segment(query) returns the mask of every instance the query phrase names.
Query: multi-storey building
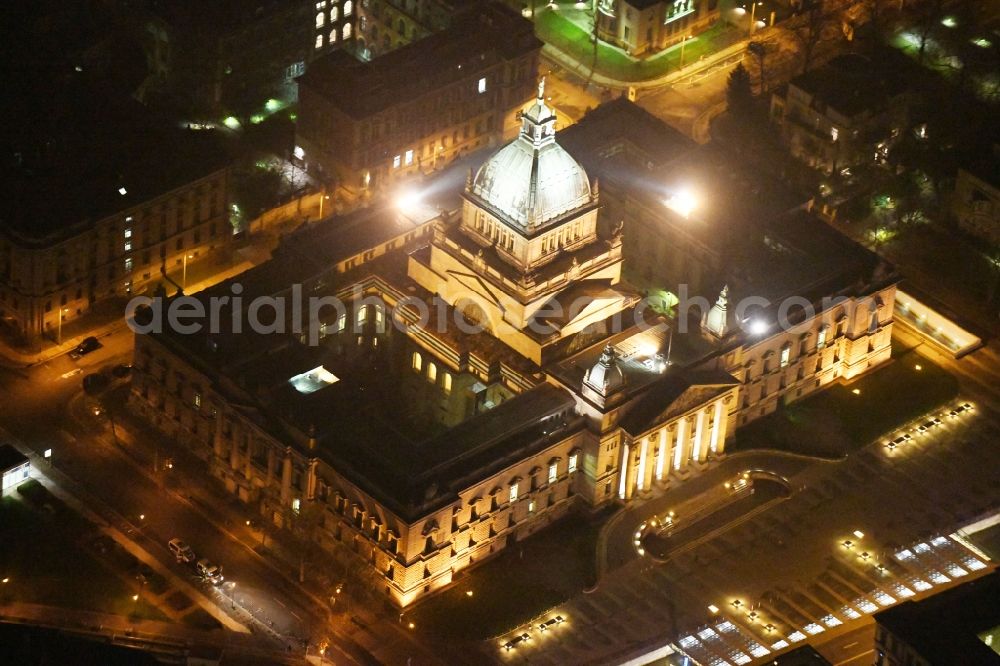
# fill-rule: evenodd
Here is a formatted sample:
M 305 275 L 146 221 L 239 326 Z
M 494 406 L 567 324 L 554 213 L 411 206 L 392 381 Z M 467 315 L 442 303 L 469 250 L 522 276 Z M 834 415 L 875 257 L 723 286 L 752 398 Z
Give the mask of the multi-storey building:
M 276 525 L 288 527 L 366 563 L 389 598 L 402 607 L 451 583 L 455 575 L 571 511 L 644 500 L 654 490 L 683 480 L 692 467 L 722 455 L 737 426 L 836 378 L 848 378 L 886 359 L 895 282 L 862 247 L 804 242 L 816 220 L 793 216 L 764 227 L 742 229 L 749 260 L 720 271 L 715 280 L 744 295 L 756 285 L 742 276 L 749 270 L 768 273 L 771 297 L 799 294 L 790 326 L 780 326 L 783 305 L 777 301 L 751 310 L 747 321 L 728 289 L 697 317 L 653 315 L 622 276 L 622 225 L 600 223 L 602 192 L 586 171 L 556 140 L 555 119 L 540 90 L 535 102 L 522 116 L 520 134 L 469 175 L 464 188 L 437 181 L 428 186 L 435 205 L 366 209 L 299 231 L 279 246 L 270 262 L 197 295 L 214 319 L 200 329 L 137 335 L 131 404 L 158 426 L 192 448 L 227 489 Z M 592 146 L 589 161 L 613 160 L 621 139 L 609 135 Z M 837 256 L 814 271 L 802 269 L 828 251 Z M 841 296 L 837 302 L 804 314 L 823 295 Z M 139 325 L 155 324 L 155 309 L 138 313 Z M 263 303 L 275 316 L 257 321 Z M 634 179 L 630 187 L 642 189 L 650 182 Z M 235 293 L 249 309 L 234 306 Z
M 889 54 L 874 60 L 859 54 L 850 54 L 836 57 L 825 65 L 792 79 L 784 90 L 774 93 L 771 102 L 771 119 L 780 129 L 782 138 L 795 158 L 827 173 L 839 173 L 842 169 L 865 165 L 879 164 L 885 161 L 892 146 L 900 139 L 908 124 L 911 95 L 897 65 L 898 61 Z
M 293 99 L 296 92 L 295 77 L 300 76 L 311 59 L 352 37 L 352 14 L 349 0 L 323 2 L 315 0 L 228 0 L 224 2 L 203 2 L 196 0 L 149 0 L 142 5 L 142 40 L 151 77 L 146 86 L 146 96 L 155 99 L 161 94 L 165 103 L 193 114 L 234 114 L 243 118 L 262 109 L 269 98 Z
M 462 15 L 446 30 L 364 64 L 341 50 L 316 61 L 299 81 L 300 105 L 296 140 L 308 164 L 317 166 L 352 194 L 384 190 L 403 177 L 440 168 L 459 155 L 496 144 L 516 130 L 516 114 L 530 100 L 534 89 L 540 42 L 534 37 L 532 24 L 504 6 L 489 3 Z
M 361 12 L 359 16 L 357 43 L 359 56 L 369 60 L 447 28 L 457 14 L 475 4 L 458 0 L 361 0 Z
M 131 100 L 123 106 L 111 100 L 81 97 L 48 122 L 41 121 L 12 141 L 17 162 L 6 167 L 1 191 L 5 204 L 0 223 L 0 318 L 25 343 L 34 343 L 39 335 L 58 338 L 62 323 L 86 314 L 96 303 L 112 297 L 141 293 L 163 280 L 162 271 L 181 271 L 185 262 L 229 246 L 234 233 L 229 221 L 229 169 L 221 144 L 209 133 L 194 133 L 151 123 Z
M 704 31 L 719 19 L 720 12 L 718 0 L 596 0 L 597 33 L 599 38 L 622 48 L 632 55 L 652 55 Z
M 960 227 L 967 232 L 996 246 L 1000 246 L 1000 145 L 994 144 L 991 151 L 981 158 L 959 169 L 957 174 L 952 202 L 952 212 Z

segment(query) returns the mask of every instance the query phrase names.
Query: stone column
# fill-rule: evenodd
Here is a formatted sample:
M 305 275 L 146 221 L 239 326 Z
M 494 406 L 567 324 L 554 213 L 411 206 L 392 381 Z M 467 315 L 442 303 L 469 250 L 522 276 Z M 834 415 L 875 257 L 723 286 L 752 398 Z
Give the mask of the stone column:
M 706 414 L 704 409 L 700 409 L 695 416 L 695 430 L 694 441 L 692 445 L 692 455 L 695 460 L 702 461 L 706 458 L 706 450 L 704 432 L 704 426 Z
M 230 468 L 234 471 L 239 471 L 239 439 L 242 434 L 242 429 L 234 429 L 231 434 L 230 455 Z
M 291 499 L 292 465 L 292 460 L 291 447 L 286 447 L 283 461 L 281 487 L 280 497 L 283 508 L 289 507 Z
M 307 477 L 306 494 L 306 499 L 311 500 L 315 499 L 317 480 L 316 472 L 318 464 L 318 459 L 314 458 L 309 460 Z
M 669 446 L 668 441 L 667 430 L 664 426 L 659 432 L 657 436 L 659 441 L 658 446 L 658 452 L 655 475 L 657 481 L 662 481 L 666 472 L 669 468 Z
M 247 480 L 251 480 L 253 471 L 252 468 L 252 458 L 254 443 L 253 434 L 247 436 L 245 459 L 244 460 L 244 475 Z
M 720 444 L 720 435 L 724 430 L 724 425 L 723 421 L 724 417 L 723 402 L 720 398 L 713 404 L 713 422 L 710 437 L 710 450 L 713 455 L 721 453 Z
M 677 421 L 676 430 L 676 441 L 674 449 L 673 461 L 673 470 L 680 470 L 684 462 L 686 453 L 687 429 L 687 417 L 682 417 Z
M 269 445 L 267 455 L 267 473 L 266 484 L 269 488 L 274 483 L 275 477 L 275 473 L 277 462 L 275 449 Z
M 221 412 L 216 414 L 215 430 L 213 446 L 215 457 L 221 460 L 224 458 L 225 446 L 223 431 L 224 416 Z

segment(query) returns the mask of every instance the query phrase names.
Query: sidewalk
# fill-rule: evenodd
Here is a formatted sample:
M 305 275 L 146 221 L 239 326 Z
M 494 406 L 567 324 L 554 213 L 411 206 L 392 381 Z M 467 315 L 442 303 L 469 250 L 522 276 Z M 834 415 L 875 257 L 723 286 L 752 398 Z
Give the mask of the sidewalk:
M 414 663 L 440 663 L 442 659 L 419 643 L 396 622 L 398 611 L 381 611 L 370 607 L 369 586 L 354 573 L 354 563 L 343 561 L 317 548 L 309 548 L 304 559 L 305 584 L 299 583 L 300 566 L 304 566 L 301 550 L 287 532 L 267 527 L 260 529 L 261 520 L 252 507 L 225 493 L 218 480 L 207 473 L 204 461 L 142 420 L 128 413 L 121 413 L 115 419 L 117 437 L 129 446 L 122 454 L 129 458 L 142 473 L 152 477 L 154 458 L 172 457 L 174 464 L 169 479 L 155 477 L 165 490 L 200 514 L 221 532 L 240 543 L 313 603 L 317 617 L 330 617 L 332 613 L 337 620 L 328 623 L 329 631 L 340 640 L 341 646 L 361 663 L 398 663 L 402 653 L 415 658 Z

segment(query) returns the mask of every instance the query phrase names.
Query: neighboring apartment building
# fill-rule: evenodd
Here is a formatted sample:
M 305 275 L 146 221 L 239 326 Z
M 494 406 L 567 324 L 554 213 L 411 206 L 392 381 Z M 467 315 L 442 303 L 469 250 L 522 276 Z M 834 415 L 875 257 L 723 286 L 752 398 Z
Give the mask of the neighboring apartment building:
M 624 280 L 621 227 L 601 224 L 601 191 L 585 170 L 556 140 L 555 117 L 541 90 L 522 117 L 520 133 L 469 176 L 464 188 L 444 178 L 437 184 L 453 201 L 444 212 L 417 220 L 393 207 L 370 207 L 308 227 L 285 239 L 269 262 L 197 295 L 202 299 L 229 295 L 238 281 L 244 304 L 256 297 L 335 297 L 340 301 L 306 322 L 292 304 L 269 334 L 223 303 L 216 330 L 137 335 L 131 406 L 203 459 L 207 470 L 268 522 L 300 533 L 367 566 L 379 589 L 401 608 L 454 582 L 456 575 L 575 509 L 587 511 L 615 502 L 641 502 L 657 487 L 683 482 L 692 468 L 723 454 L 737 426 L 838 377 L 849 378 L 887 359 L 895 282 L 865 249 L 835 246 L 836 261 L 803 273 L 796 269 L 815 260 L 816 246 L 800 241 L 816 221 L 796 217 L 771 225 L 761 237 L 746 229 L 747 245 L 764 247 L 763 264 L 741 264 L 718 272 L 716 281 L 734 280 L 746 270 L 782 275 L 781 285 L 813 300 L 836 293 L 844 299 L 787 333 L 773 326 L 777 305 L 754 312 L 755 326 L 736 321 L 725 293 L 688 332 L 669 333 L 676 322 L 646 314 L 649 328 L 633 322 L 640 298 Z M 611 136 L 588 157 L 596 161 L 616 139 Z M 830 250 L 826 237 L 817 240 L 820 255 Z
M 994 572 L 917 601 L 909 600 L 873 615 L 876 625 L 874 666 L 934 666 L 966 664 L 980 666 L 999 666 L 1000 659 L 1000 573 Z
M 222 144 L 211 133 L 186 131 L 151 122 L 135 101 L 117 102 L 84 90 L 70 96 L 75 102 L 12 139 L 15 160 L 6 166 L 0 191 L 4 204 L 0 219 L 0 318 L 24 342 L 33 343 L 38 336 L 59 337 L 61 323 L 78 318 L 106 298 L 141 293 L 162 280 L 161 268 L 180 272 L 183 262 L 229 246 L 233 232 L 229 220 L 229 168 Z
M 311 0 L 226 0 L 215 2 L 196 0 L 147 0 L 140 6 L 143 44 L 151 77 L 146 86 L 146 97 L 162 100 L 172 108 L 179 108 L 196 116 L 191 120 L 216 119 L 227 113 L 243 117 L 263 109 L 268 98 L 293 100 L 296 92 L 295 78 L 303 73 L 307 64 L 315 55 L 327 52 L 335 29 L 339 44 L 351 38 L 351 11 L 337 8 L 339 0 L 326 2 Z
M 991 152 L 977 161 L 958 170 L 952 202 L 952 212 L 962 229 L 996 246 L 1000 246 L 1000 145 L 994 144 Z
M 355 195 L 384 190 L 404 177 L 439 169 L 458 156 L 486 146 L 497 145 L 516 128 L 516 114 L 533 97 L 540 43 L 534 36 L 532 24 L 503 5 L 487 4 L 461 15 L 448 29 L 368 62 L 361 62 L 341 50 L 316 61 L 299 81 L 300 105 L 296 140 L 306 163 L 320 168 L 326 176 Z
M 882 163 L 908 126 L 912 94 L 908 90 L 904 78 L 895 66 L 899 59 L 888 54 L 872 59 L 860 54 L 849 54 L 836 57 L 825 65 L 792 79 L 783 91 L 774 93 L 771 102 L 771 121 L 778 126 L 782 138 L 793 156 L 810 166 L 829 174 L 848 168 Z
M 650 56 L 704 31 L 719 19 L 720 11 L 718 0 L 597 0 L 597 28 L 599 38 L 622 48 L 634 56 Z
M 357 54 L 364 59 L 372 59 L 447 28 L 458 13 L 474 6 L 479 1 L 455 0 L 361 0 L 361 12 L 359 16 L 357 42 Z

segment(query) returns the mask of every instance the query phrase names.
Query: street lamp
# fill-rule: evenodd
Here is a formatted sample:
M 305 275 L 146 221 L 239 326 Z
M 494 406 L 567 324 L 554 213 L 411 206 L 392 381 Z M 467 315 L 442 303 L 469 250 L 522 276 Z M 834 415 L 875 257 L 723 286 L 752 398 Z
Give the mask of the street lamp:
M 683 69 L 684 65 L 684 53 L 686 42 L 694 37 L 693 35 L 688 35 L 683 37 L 681 42 L 680 59 L 679 69 Z
M 187 263 L 189 258 L 193 258 L 193 254 L 185 253 L 183 257 L 182 287 L 182 288 L 186 289 L 186 281 Z
M 751 2 L 751 10 L 750 23 L 748 32 L 748 36 L 753 34 L 754 29 L 755 25 L 755 14 L 756 6 L 762 6 L 763 2 L 761 1 Z
M 57 345 L 61 345 L 61 332 L 64 313 L 68 312 L 68 308 L 60 307 L 58 314 L 58 326 L 57 341 Z

